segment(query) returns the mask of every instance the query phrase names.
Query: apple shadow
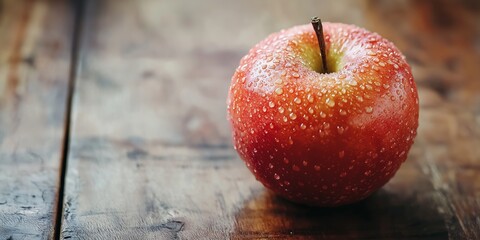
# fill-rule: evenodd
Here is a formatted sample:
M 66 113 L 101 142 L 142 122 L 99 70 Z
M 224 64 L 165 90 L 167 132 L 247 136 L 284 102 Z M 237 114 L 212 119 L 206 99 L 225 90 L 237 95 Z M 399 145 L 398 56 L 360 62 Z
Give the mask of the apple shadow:
M 235 239 L 256 239 L 260 238 L 279 239 L 293 238 L 312 239 L 448 239 L 448 234 L 444 220 L 429 197 L 416 194 L 411 194 L 407 196 L 400 196 L 382 189 L 363 201 L 350 205 L 333 208 L 317 208 L 296 204 L 283 199 L 265 189 L 261 189 L 250 199 L 244 202 L 243 208 L 237 212 L 235 229 L 233 235 Z

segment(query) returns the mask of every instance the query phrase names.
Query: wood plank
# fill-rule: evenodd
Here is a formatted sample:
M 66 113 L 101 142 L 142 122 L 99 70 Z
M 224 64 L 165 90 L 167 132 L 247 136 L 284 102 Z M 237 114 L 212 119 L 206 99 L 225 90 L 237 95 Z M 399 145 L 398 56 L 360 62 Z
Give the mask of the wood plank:
M 474 51 L 478 40 L 478 10 L 468 2 L 441 9 L 452 21 L 450 28 L 441 30 L 432 12 L 438 11 L 436 3 L 406 3 L 402 1 L 367 1 L 362 3 L 349 1 L 311 1 L 293 2 L 285 0 L 224 2 L 213 0 L 199 2 L 183 1 L 112 1 L 90 2 L 86 19 L 82 66 L 75 95 L 72 137 L 68 160 L 62 237 L 77 239 L 256 239 L 261 238 L 284 239 L 419 239 L 476 239 L 480 231 L 479 212 L 480 155 L 478 151 L 480 106 L 478 81 L 474 80 L 480 73 L 469 60 L 480 60 Z M 266 190 L 253 178 L 231 147 L 229 128 L 225 116 L 225 101 L 230 78 L 239 60 L 250 47 L 273 31 L 305 22 L 313 15 L 320 15 L 324 20 L 354 23 L 379 32 L 398 44 L 410 60 L 420 88 L 421 112 L 419 135 L 407 161 L 393 179 L 377 193 L 361 203 L 334 209 L 314 209 L 290 203 L 277 197 Z M 428 56 L 444 56 L 430 64 Z M 407 11 L 414 5 L 416 11 Z M 441 51 L 448 47 L 448 54 Z
M 10 1 L 0 1 L 0 239 L 42 239 L 53 238 L 56 217 L 64 134 L 65 134 L 65 106 L 67 94 L 72 27 L 72 13 L 67 2 L 55 1 Z

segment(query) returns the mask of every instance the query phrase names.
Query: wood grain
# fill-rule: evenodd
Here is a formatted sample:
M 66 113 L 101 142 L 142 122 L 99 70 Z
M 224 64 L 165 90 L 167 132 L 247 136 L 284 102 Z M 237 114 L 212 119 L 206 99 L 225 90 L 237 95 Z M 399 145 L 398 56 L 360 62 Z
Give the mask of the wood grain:
M 59 1 L 15 1 L 0 1 L 0 239 L 45 239 L 53 237 L 60 177 L 60 170 L 65 124 L 64 120 L 70 56 L 71 26 L 70 10 L 67 4 Z
M 234 1 L 120 1 L 89 2 L 84 20 L 85 34 L 82 39 L 82 67 L 78 76 L 73 108 L 72 134 L 66 177 L 62 239 L 265 239 L 478 239 L 480 232 L 480 151 L 480 89 L 477 79 L 480 74 L 478 67 L 480 34 L 478 4 L 472 1 L 462 1 L 454 6 L 445 0 L 439 8 L 436 1 L 368 1 L 353 3 L 349 1 Z M 321 15 L 323 20 L 353 23 L 377 31 L 397 44 L 411 63 L 419 86 L 421 107 L 419 135 L 407 161 L 392 180 L 381 190 L 363 202 L 335 209 L 314 209 L 294 204 L 278 198 L 263 188 L 250 174 L 231 147 L 229 128 L 225 116 L 225 100 L 230 78 L 239 60 L 254 44 L 274 31 L 306 22 L 312 15 Z M 448 24 L 436 15 L 448 16 Z

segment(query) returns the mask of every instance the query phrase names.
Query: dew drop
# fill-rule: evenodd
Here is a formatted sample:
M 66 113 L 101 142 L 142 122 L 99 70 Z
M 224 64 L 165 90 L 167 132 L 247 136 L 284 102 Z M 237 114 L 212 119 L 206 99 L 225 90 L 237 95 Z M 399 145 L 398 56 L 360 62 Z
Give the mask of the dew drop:
M 313 103 L 314 99 L 314 96 L 312 94 L 308 94 L 307 96 L 307 100 L 311 103 Z
M 366 107 L 365 109 L 366 113 L 372 113 L 373 112 L 373 108 L 371 107 Z
M 339 134 L 343 134 L 345 130 L 344 127 L 340 126 L 337 126 L 337 130 Z
M 298 117 L 297 116 L 296 114 L 292 112 L 293 113 L 290 113 L 289 117 L 293 120 L 294 120 Z
M 275 179 L 278 180 L 280 179 L 280 176 L 279 175 L 275 173 L 274 176 Z
M 326 101 L 327 106 L 332 107 L 336 106 L 335 105 L 335 101 L 329 98 L 327 98 Z
M 262 108 L 263 113 L 264 112 L 268 111 L 267 110 L 265 106 Z
M 302 162 L 303 166 L 307 166 L 308 164 L 308 162 L 306 161 L 304 161 Z
M 347 113 L 345 110 L 341 109 L 339 111 L 340 115 L 344 116 L 348 114 Z
M 353 80 L 352 79 L 349 83 L 350 85 L 355 86 L 358 84 L 357 81 Z
M 295 171 L 300 171 L 300 168 L 296 165 L 295 164 L 292 166 L 292 170 Z
M 340 74 L 338 77 L 338 79 L 345 79 L 346 77 L 346 75 L 344 74 Z
M 295 78 L 299 78 L 300 75 L 298 73 L 294 72 L 293 74 L 292 72 L 292 76 Z
M 275 93 L 279 95 L 281 95 L 283 93 L 283 89 L 281 88 L 277 88 L 276 90 L 275 88 Z
M 315 171 L 318 171 L 322 168 L 318 165 L 315 165 L 314 168 Z
M 314 111 L 312 107 L 309 107 L 308 110 L 309 113 L 312 114 L 314 113 Z
M 286 165 L 287 164 L 289 163 L 289 160 L 286 158 L 284 158 L 283 161 Z
M 274 167 L 273 164 L 270 163 L 269 166 L 270 170 L 271 169 Z
M 294 101 L 295 103 L 300 104 L 301 103 L 301 99 L 297 97 L 294 99 Z
M 306 129 L 306 126 L 303 122 L 300 126 L 300 127 L 302 130 Z
M 269 103 L 269 107 L 273 108 L 275 106 L 274 102 L 270 101 Z
M 278 107 L 279 114 L 280 113 L 284 113 L 284 108 L 282 107 Z
M 326 114 L 324 112 L 320 112 L 320 116 L 323 118 L 326 118 Z
M 372 171 L 370 170 L 368 170 L 364 172 L 365 177 L 366 176 L 370 176 L 372 173 Z

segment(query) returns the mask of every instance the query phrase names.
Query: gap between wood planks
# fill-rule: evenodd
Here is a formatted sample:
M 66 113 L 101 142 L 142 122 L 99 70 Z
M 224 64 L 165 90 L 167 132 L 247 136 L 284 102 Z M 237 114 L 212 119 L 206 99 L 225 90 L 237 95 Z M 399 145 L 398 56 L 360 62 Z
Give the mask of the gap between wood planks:
M 71 7 L 74 8 L 74 15 L 72 43 L 71 52 L 70 67 L 68 79 L 68 84 L 65 114 L 64 120 L 65 122 L 65 127 L 62 147 L 60 169 L 59 188 L 57 197 L 56 212 L 54 220 L 54 239 L 60 239 L 62 222 L 64 196 L 66 171 L 68 163 L 68 155 L 70 144 L 71 118 L 73 98 L 75 90 L 76 78 L 78 74 L 81 55 L 81 47 L 83 32 L 83 21 L 85 14 L 85 10 L 88 0 L 71 0 Z

